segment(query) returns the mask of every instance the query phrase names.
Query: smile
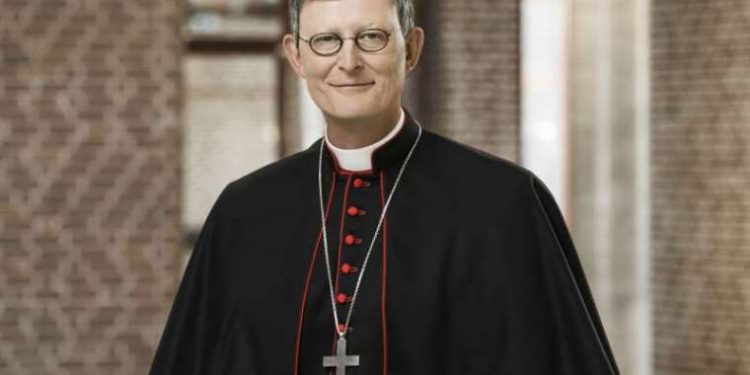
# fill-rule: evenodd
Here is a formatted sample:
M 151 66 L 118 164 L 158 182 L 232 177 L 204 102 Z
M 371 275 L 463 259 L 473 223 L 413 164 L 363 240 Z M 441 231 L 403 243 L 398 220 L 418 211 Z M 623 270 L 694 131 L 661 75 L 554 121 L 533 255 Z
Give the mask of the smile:
M 363 83 L 357 83 L 337 84 L 330 84 L 331 86 L 340 88 L 351 87 L 362 87 L 369 86 L 374 84 L 374 82 L 365 82 Z

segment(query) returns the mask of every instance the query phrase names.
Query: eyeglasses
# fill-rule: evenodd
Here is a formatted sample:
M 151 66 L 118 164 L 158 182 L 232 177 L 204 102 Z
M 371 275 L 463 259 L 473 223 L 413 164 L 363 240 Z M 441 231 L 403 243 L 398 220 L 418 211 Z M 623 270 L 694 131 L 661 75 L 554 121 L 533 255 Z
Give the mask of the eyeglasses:
M 330 32 L 316 34 L 306 40 L 299 35 L 299 39 L 307 43 L 315 54 L 322 56 L 332 56 L 339 52 L 343 45 L 343 41 L 347 39 L 353 39 L 357 47 L 364 52 L 377 52 L 385 48 L 387 45 L 391 34 L 384 30 L 378 29 L 368 29 L 358 33 L 355 37 L 351 37 L 345 38 L 335 33 L 328 33 Z

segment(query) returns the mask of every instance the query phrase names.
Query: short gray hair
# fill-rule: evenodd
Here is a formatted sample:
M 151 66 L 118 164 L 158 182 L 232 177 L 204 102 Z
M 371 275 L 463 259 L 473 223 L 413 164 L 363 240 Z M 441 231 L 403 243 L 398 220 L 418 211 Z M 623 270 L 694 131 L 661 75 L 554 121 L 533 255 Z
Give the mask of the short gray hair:
M 392 0 L 396 2 L 400 25 L 404 36 L 407 36 L 414 26 L 414 0 Z M 305 1 L 314 1 L 312 0 L 289 0 L 289 19 L 291 32 L 297 40 L 299 37 L 299 16 Z

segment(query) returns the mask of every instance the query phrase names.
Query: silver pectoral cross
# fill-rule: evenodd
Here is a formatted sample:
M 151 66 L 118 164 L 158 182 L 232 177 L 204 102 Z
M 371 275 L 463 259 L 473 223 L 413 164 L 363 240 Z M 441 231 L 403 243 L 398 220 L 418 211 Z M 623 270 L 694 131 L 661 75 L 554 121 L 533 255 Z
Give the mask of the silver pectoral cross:
M 336 356 L 323 356 L 323 368 L 329 368 L 336 367 L 336 375 L 346 375 L 346 367 L 359 366 L 359 355 L 346 356 L 346 347 L 347 343 L 345 338 L 342 336 L 337 340 L 336 351 Z

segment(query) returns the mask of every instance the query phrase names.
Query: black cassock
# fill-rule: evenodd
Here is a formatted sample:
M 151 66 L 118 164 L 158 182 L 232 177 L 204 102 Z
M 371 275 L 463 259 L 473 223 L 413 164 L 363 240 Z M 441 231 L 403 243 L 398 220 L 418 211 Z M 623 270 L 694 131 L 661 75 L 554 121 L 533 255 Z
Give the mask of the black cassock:
M 619 374 L 567 228 L 551 194 L 534 174 L 512 163 L 425 131 L 394 195 L 365 271 L 347 337 L 349 354 L 360 356 L 360 367 L 347 367 L 347 374 L 506 374 L 523 375 L 556 374 Z M 151 369 L 150 375 L 181 375 L 326 374 L 322 357 L 334 354 L 335 333 L 322 244 L 317 175 L 320 140 L 306 150 L 269 165 L 227 185 L 206 220 L 181 283 Z M 373 170 L 351 173 L 340 168 L 326 148 L 322 179 L 334 285 L 343 302 L 337 305 L 339 317 L 343 320 L 380 213 L 400 168 L 419 132 L 416 122 L 407 114 L 404 126 L 396 136 L 373 153 Z

